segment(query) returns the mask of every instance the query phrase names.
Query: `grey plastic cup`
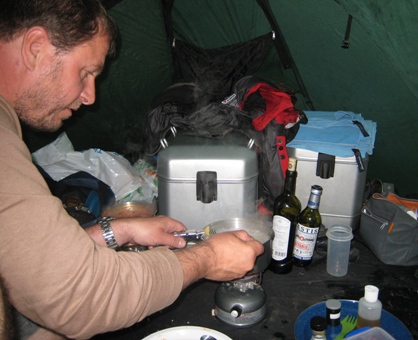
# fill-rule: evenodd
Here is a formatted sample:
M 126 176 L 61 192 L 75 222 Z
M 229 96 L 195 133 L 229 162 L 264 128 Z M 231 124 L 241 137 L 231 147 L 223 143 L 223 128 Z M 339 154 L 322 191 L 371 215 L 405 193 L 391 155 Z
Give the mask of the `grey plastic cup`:
M 333 225 L 328 228 L 328 230 L 326 234 L 328 238 L 327 249 L 327 271 L 330 275 L 334 276 L 341 277 L 346 275 L 348 271 L 348 267 L 350 248 L 351 241 L 353 237 L 352 230 L 351 226 L 343 225 Z

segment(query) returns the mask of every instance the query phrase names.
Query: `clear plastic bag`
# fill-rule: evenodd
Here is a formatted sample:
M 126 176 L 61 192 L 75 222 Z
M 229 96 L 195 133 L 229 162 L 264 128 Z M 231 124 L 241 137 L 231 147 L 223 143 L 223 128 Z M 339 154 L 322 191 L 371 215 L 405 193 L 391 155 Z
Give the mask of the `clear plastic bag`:
M 38 150 L 32 154 L 33 161 L 38 164 L 56 181 L 58 181 L 78 171 L 84 171 L 94 176 L 104 182 L 113 190 L 117 202 L 121 201 L 126 202 L 132 201 L 147 202 L 153 202 L 155 198 L 158 194 L 155 170 L 144 161 L 137 161 L 133 167 L 128 160 L 118 153 L 105 151 L 96 148 L 92 148 L 84 151 L 75 151 L 71 142 L 65 132 L 64 132 L 53 142 Z

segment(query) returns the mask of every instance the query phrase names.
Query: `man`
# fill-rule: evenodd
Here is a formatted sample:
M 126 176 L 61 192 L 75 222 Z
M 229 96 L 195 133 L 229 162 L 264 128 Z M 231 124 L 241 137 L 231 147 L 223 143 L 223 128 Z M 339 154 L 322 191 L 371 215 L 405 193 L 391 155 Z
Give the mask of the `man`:
M 95 100 L 95 79 L 102 70 L 107 54 L 114 50 L 115 29 L 114 24 L 97 0 L 0 0 L 0 228 L 2 244 L 0 248 L 0 270 L 12 305 L 22 314 L 40 326 L 70 338 L 88 338 L 96 334 L 129 326 L 172 303 L 186 286 L 202 278 L 223 281 L 241 277 L 253 267 L 256 257 L 264 251 L 262 245 L 243 231 L 214 235 L 200 245 L 174 251 L 159 246 L 141 253 L 117 252 L 108 248 L 131 242 L 149 246 L 158 244 L 178 248 L 185 248 L 185 241 L 171 234 L 185 229 L 183 224 L 167 217 L 117 219 L 104 221 L 85 230 L 63 209 L 61 201 L 52 195 L 42 177 L 32 163 L 30 152 L 23 143 L 20 122 L 41 131 L 55 131 L 82 105 L 91 105 Z
M 12 322 L 10 309 L 9 305 L 3 285 L 2 281 L 3 281 L 1 277 L 0 278 L 0 339 L 3 340 L 8 340 L 12 339 L 13 335 L 12 328 Z

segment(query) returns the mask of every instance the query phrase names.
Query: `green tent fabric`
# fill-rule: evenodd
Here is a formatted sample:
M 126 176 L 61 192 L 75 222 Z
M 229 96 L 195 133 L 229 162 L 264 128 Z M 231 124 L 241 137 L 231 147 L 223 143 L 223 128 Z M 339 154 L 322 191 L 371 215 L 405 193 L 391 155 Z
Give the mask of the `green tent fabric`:
M 406 0 L 302 0 L 298 1 L 270 0 L 270 6 L 286 42 L 295 66 L 289 69 L 283 68 L 275 48 L 271 48 L 257 75 L 271 81 L 281 82 L 293 88 L 301 88 L 294 71 L 299 73 L 315 109 L 319 111 L 347 110 L 362 114 L 364 118 L 377 122 L 377 136 L 374 152 L 370 159 L 368 177 L 394 183 L 400 194 L 418 193 L 418 179 L 415 172 L 418 167 L 417 147 L 418 69 L 418 44 L 416 39 L 418 2 Z M 118 55 L 108 63 L 104 72 L 97 81 L 97 99 L 95 105 L 82 109 L 63 127 L 77 150 L 95 147 L 127 154 L 141 155 L 145 117 L 152 99 L 173 82 L 173 71 L 171 43 L 166 37 L 161 2 L 153 0 L 119 0 L 109 10 L 120 30 L 120 41 Z M 250 40 L 271 31 L 271 26 L 256 0 L 175 0 L 172 13 L 175 37 L 203 48 L 216 48 Z M 32 152 L 52 140 L 54 136 L 24 133 Z M 349 48 L 341 48 L 349 15 L 353 17 L 349 39 Z M 307 100 L 300 94 L 295 108 L 310 110 Z

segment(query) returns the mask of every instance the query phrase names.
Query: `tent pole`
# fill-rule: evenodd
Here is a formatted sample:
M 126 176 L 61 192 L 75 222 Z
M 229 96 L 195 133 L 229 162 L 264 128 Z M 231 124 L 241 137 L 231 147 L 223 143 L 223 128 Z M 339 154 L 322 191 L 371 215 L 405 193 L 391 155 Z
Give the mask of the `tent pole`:
M 170 44 L 170 48 L 173 64 L 173 83 L 177 80 L 182 78 L 182 74 L 177 52 L 175 46 L 174 32 L 172 16 L 172 11 L 174 3 L 174 0 L 160 0 L 164 21 L 167 38 Z
M 304 97 L 307 104 L 311 110 L 314 110 L 313 102 L 310 98 L 306 87 L 295 63 L 294 62 L 284 37 L 280 29 L 276 19 L 272 11 L 268 0 L 256 0 L 258 4 L 264 12 L 271 26 L 272 30 L 276 33 L 276 38 L 272 41 L 278 54 L 282 64 L 285 69 L 291 68 L 298 83 L 302 94 Z

